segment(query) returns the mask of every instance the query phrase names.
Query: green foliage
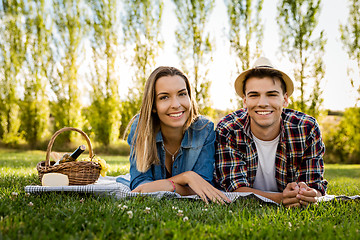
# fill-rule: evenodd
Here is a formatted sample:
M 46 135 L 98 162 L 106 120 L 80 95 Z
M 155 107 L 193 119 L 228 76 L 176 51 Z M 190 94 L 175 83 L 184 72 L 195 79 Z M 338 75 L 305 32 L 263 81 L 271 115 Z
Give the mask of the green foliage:
M 20 129 L 25 139 L 31 146 L 31 147 L 35 148 L 39 142 L 43 140 L 45 136 L 48 132 L 49 126 L 49 108 L 48 101 L 44 92 L 44 89 L 41 85 L 41 83 L 30 83 L 31 85 L 26 87 L 26 92 L 24 100 L 20 103 L 23 110 L 21 114 L 21 127 Z
M 236 55 L 238 61 L 236 62 L 237 66 L 237 74 L 245 70 L 250 68 L 250 64 L 251 60 L 258 58 L 261 54 L 263 34 L 264 28 L 261 22 L 261 15 L 263 0 L 256 0 L 256 5 L 250 0 L 230 0 L 226 1 L 230 27 L 229 33 L 229 37 L 231 49 Z M 251 47 L 251 43 L 254 43 L 254 47 Z
M 324 77 L 324 65 L 323 58 L 326 41 L 323 30 L 316 38 L 315 33 L 318 22 L 321 0 L 281 0 L 278 6 L 278 10 L 279 14 L 277 19 L 280 29 L 281 46 L 280 48 L 282 55 L 288 57 L 295 67 L 293 71 L 296 83 L 294 84 L 299 91 L 299 97 L 294 99 L 295 93 L 292 97 L 292 103 L 289 107 L 309 114 L 315 117 L 319 116 L 319 110 L 323 100 L 321 97 L 322 91 L 320 87 L 320 83 Z M 309 94 L 305 89 L 313 89 Z
M 52 89 L 56 96 L 55 100 L 51 102 L 51 112 L 54 117 L 54 126 L 56 130 L 66 126 L 77 127 L 81 127 L 82 120 L 80 115 L 81 111 L 80 97 L 83 91 L 79 88 L 78 83 L 79 74 L 78 72 L 80 63 L 79 54 L 83 49 L 83 43 L 86 29 L 84 20 L 80 17 L 84 14 L 84 7 L 79 0 L 74 1 L 68 0 L 54 0 L 52 6 L 52 19 L 55 29 L 52 33 L 53 44 L 57 46 L 53 52 L 53 61 L 60 63 L 54 67 L 52 77 L 50 81 Z M 61 137 L 66 142 L 71 141 L 72 132 L 65 132 Z
M 0 118 L 2 130 L 3 133 L 2 140 L 5 144 L 12 145 L 19 143 L 20 138 L 19 133 L 18 131 L 20 127 L 20 122 L 21 124 L 19 117 L 20 112 L 20 108 L 18 104 L 18 101 L 15 102 L 5 101 L 7 103 L 2 106 L 4 110 L 1 114 Z
M 74 239 L 206 239 L 296 239 L 300 237 L 304 239 L 336 239 L 357 239 L 359 234 L 359 201 L 341 201 L 327 202 L 301 209 L 289 209 L 259 202 L 255 199 L 239 199 L 232 203 L 227 205 L 206 204 L 200 201 L 172 199 L 164 199 L 160 200 L 148 197 L 141 197 L 117 200 L 116 198 L 89 194 L 65 193 L 25 194 L 24 186 L 32 184 L 39 184 L 38 176 L 34 167 L 37 162 L 45 158 L 45 153 L 40 151 L 12 151 L 0 149 L 0 186 L 0 235 L 2 239 L 61 239 L 65 238 Z M 329 194 L 339 194 L 354 195 L 359 193 L 360 187 L 360 165 L 327 165 L 325 176 L 329 182 Z M 128 172 L 129 166 L 127 157 L 102 156 L 110 165 L 110 175 L 114 176 Z M 129 217 L 128 211 L 132 211 L 132 218 Z M 144 211 L 146 207 L 150 208 L 149 212 Z
M 120 103 L 118 91 L 118 77 L 115 75 L 116 69 L 115 63 L 118 51 L 119 37 L 117 30 L 119 23 L 119 15 L 117 1 L 112 0 L 110 1 L 92 1 L 90 4 L 93 13 L 88 20 L 90 28 L 95 30 L 92 35 L 93 64 L 94 71 L 91 84 L 92 88 L 91 97 L 91 104 L 88 109 L 88 113 L 87 118 L 98 141 L 107 146 L 119 138 L 120 118 Z
M 128 157 L 130 153 L 130 147 L 126 141 L 121 140 L 118 140 L 111 142 L 109 145 L 105 146 L 103 144 L 96 142 L 93 143 L 93 147 L 96 151 L 96 154 L 101 156 L 102 157 L 104 155 L 110 155 L 117 158 L 117 156 L 121 156 L 122 158 L 126 158 L 126 161 L 124 162 L 128 163 Z M 121 174 L 125 174 L 127 172 L 127 168 L 125 172 Z
M 130 89 L 129 92 L 128 98 L 121 103 L 121 109 L 122 123 L 120 128 L 121 138 L 121 139 L 126 140 L 126 135 L 130 132 L 130 128 L 131 121 L 134 117 L 139 111 L 140 110 L 141 102 L 140 103 L 141 98 L 139 97 L 135 97 L 131 94 L 133 94 L 133 89 Z
M 201 114 L 206 115 L 211 117 L 214 113 L 211 107 L 209 92 L 211 84 L 211 80 L 207 78 L 207 75 L 209 70 L 207 66 L 212 60 L 213 44 L 209 34 L 205 32 L 206 25 L 214 6 L 214 0 L 203 0 L 195 1 L 189 0 L 183 1 L 177 0 L 173 0 L 176 6 L 176 10 L 175 12 L 179 25 L 176 31 L 177 49 L 177 54 L 180 60 L 182 70 L 188 75 L 189 79 L 192 83 L 196 100 Z
M 357 0 L 349 0 L 349 15 L 347 24 L 340 24 L 339 28 L 341 33 L 341 40 L 343 44 L 343 47 L 346 51 L 350 59 L 354 60 L 357 65 L 358 71 L 358 77 L 360 77 L 360 2 Z M 355 77 L 350 74 L 355 70 L 349 66 L 348 73 L 352 86 L 355 87 L 354 78 Z M 360 86 L 360 85 L 356 87 L 360 95 Z M 360 100 L 360 96 L 359 96 L 358 100 Z
M 38 0 L 33 2 L 33 4 L 29 6 L 30 10 L 29 19 L 27 26 L 27 35 L 29 43 L 27 53 L 26 64 L 23 65 L 28 71 L 28 72 L 24 81 L 24 97 L 21 103 L 22 112 L 21 113 L 21 125 L 20 130 L 26 141 L 34 148 L 42 141 L 49 128 L 49 106 L 46 91 L 47 83 L 47 77 L 49 74 L 50 57 L 49 42 L 50 29 L 45 26 L 45 19 L 50 15 L 45 9 L 45 4 L 44 0 Z
M 163 46 L 163 41 L 160 35 L 163 10 L 163 0 L 157 0 L 153 1 L 149 0 L 125 0 L 123 4 L 125 9 L 123 21 L 123 31 L 125 35 L 124 39 L 126 46 L 133 50 L 128 59 L 134 69 L 133 86 L 130 87 L 128 96 L 122 103 L 121 120 L 122 118 L 121 134 L 123 134 L 131 118 L 139 111 L 142 100 L 142 95 L 144 91 L 145 82 L 150 74 L 154 69 L 156 63 L 155 59 L 158 55 L 159 51 Z
M 347 163 L 360 163 L 360 108 L 353 107 L 346 110 L 339 124 L 335 127 L 330 130 L 328 134 L 325 135 L 324 140 L 326 147 L 326 154 L 328 161 L 326 162 Z
M 89 113 L 87 117 L 96 136 L 96 140 L 102 143 L 103 145 L 108 146 L 110 143 L 115 141 L 119 136 L 120 118 L 119 107 L 119 103 L 113 96 L 108 98 L 97 98 L 97 100 L 93 100 L 92 104 L 89 108 Z
M 51 132 L 54 132 L 64 127 L 69 126 L 79 128 L 79 125 L 83 122 L 80 118 L 80 106 L 79 102 L 73 102 L 68 99 L 58 99 L 55 103 L 53 100 L 50 104 L 51 113 L 53 116 L 53 129 L 51 129 Z M 70 142 L 74 139 L 73 132 L 67 131 L 60 135 L 57 139 L 61 144 L 66 144 Z
M 22 66 L 26 56 L 26 50 L 28 43 L 26 36 L 26 27 L 27 18 L 26 18 L 28 9 L 25 6 L 25 1 L 10 0 L 12 1 L 3 1 L 0 7 L 0 67 L 1 71 L 0 76 L 0 97 L 2 106 L 0 108 L 0 134 L 3 142 L 10 144 L 16 144 L 19 140 L 20 117 L 19 97 L 20 99 L 17 89 L 20 83 L 19 80 L 24 72 Z
M 122 137 L 130 120 L 139 110 L 145 81 L 156 64 L 156 57 L 163 44 L 160 34 L 163 9 L 163 1 L 138 0 L 121 2 L 114 0 L 87 1 L 79 0 L 33 0 L 29 1 L 11 0 L 0 3 L 0 134 L 1 144 L 23 147 L 23 139 L 36 148 L 47 146 L 49 134 L 65 126 L 84 128 L 94 142 L 101 142 L 104 152 L 115 152 L 120 129 Z M 291 107 L 302 110 L 316 117 L 321 115 L 321 84 L 324 72 L 322 57 L 325 40 L 324 33 L 320 32 L 318 36 L 316 30 L 320 1 L 282 1 L 279 5 L 280 14 L 278 21 L 282 27 L 282 50 L 294 64 L 299 89 L 312 89 L 312 92 L 303 92 L 304 101 L 295 98 Z M 213 44 L 209 34 L 205 31 L 208 20 L 214 6 L 214 0 L 189 1 L 174 1 L 176 7 L 175 12 L 180 24 L 176 32 L 177 50 L 184 70 L 194 85 L 195 95 L 202 113 L 214 119 L 219 119 L 220 115 L 211 109 L 209 98 L 210 79 L 206 81 Z M 247 68 L 252 58 L 261 51 L 262 27 L 260 16 L 263 1 L 234 1 L 226 0 L 231 28 L 229 35 L 233 50 L 243 62 L 237 66 Z M 334 128 L 327 144 L 329 153 L 334 152 L 333 159 L 337 158 L 337 150 L 343 162 L 358 162 L 356 145 L 351 145 L 356 137 L 350 137 L 350 131 L 356 132 L 356 121 L 344 120 L 339 130 Z M 359 1 L 350 1 L 348 23 L 340 25 L 341 39 L 350 58 L 359 63 Z M 129 56 L 129 51 L 131 56 L 125 60 L 132 63 L 134 85 L 129 89 L 129 93 L 121 98 L 118 94 L 119 77 L 117 73 L 119 58 L 123 55 Z M 75 139 L 69 132 L 64 132 L 57 140 L 64 149 L 69 149 L 65 143 Z M 88 104 L 84 101 L 90 91 L 91 105 L 82 110 Z M 126 49 L 122 55 L 119 50 L 123 45 Z M 251 45 L 256 41 L 256 48 L 251 50 Z M 123 34 L 119 29 L 121 19 Z
M 256 59 L 261 56 L 261 52 L 264 27 L 261 21 L 261 13 L 263 2 L 263 0 L 257 0 L 255 4 L 250 0 L 230 0 L 226 1 L 230 27 L 229 32 L 229 37 L 231 50 L 236 56 L 237 74 L 245 70 L 250 68 L 250 64 L 251 60 Z M 243 107 L 241 98 L 237 96 L 235 100 L 239 109 Z M 251 47 L 253 43 L 254 47 Z

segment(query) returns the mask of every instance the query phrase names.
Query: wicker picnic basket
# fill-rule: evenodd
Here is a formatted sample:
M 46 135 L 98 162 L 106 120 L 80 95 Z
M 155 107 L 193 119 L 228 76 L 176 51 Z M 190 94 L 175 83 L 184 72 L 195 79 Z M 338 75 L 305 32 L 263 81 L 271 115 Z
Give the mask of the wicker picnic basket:
M 69 185 L 84 185 L 91 184 L 98 180 L 100 173 L 101 167 L 99 164 L 92 161 L 79 161 L 67 162 L 59 164 L 60 165 L 53 166 L 55 162 L 53 161 L 50 162 L 50 155 L 52 147 L 57 136 L 63 132 L 68 131 L 74 131 L 78 132 L 86 139 L 88 147 L 90 160 L 93 156 L 93 152 L 90 140 L 88 136 L 82 131 L 76 128 L 70 127 L 66 127 L 56 131 L 50 140 L 47 148 L 46 159 L 45 161 L 42 161 L 37 164 L 37 169 L 39 176 L 40 183 L 44 174 L 49 173 L 59 173 L 67 175 L 69 179 Z

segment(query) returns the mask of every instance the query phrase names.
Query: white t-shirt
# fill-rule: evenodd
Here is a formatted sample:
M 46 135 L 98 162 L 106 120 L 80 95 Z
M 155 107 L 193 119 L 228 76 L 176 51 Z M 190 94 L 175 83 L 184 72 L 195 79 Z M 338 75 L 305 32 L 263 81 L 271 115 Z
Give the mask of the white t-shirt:
M 254 139 L 258 154 L 258 166 L 254 183 L 253 188 L 264 191 L 273 192 L 278 192 L 277 185 L 275 177 L 275 161 L 276 153 L 280 137 L 279 134 L 274 140 L 268 141 L 264 141 L 257 138 L 253 135 L 253 139 Z

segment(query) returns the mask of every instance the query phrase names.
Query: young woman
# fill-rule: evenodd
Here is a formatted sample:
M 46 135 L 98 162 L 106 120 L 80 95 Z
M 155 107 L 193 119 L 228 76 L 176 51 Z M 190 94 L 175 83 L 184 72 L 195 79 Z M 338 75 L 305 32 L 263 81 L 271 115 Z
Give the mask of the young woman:
M 214 124 L 205 118 L 198 115 L 196 104 L 193 98 L 189 81 L 181 71 L 172 67 L 159 67 L 152 72 L 145 85 L 143 100 L 140 112 L 136 117 L 131 127 L 128 142 L 131 148 L 130 159 L 130 188 L 135 192 L 173 191 L 183 195 L 189 195 L 198 194 L 204 202 L 212 201 L 218 203 L 231 202 L 224 194 L 210 184 L 213 178 L 214 164 L 214 143 L 215 139 Z

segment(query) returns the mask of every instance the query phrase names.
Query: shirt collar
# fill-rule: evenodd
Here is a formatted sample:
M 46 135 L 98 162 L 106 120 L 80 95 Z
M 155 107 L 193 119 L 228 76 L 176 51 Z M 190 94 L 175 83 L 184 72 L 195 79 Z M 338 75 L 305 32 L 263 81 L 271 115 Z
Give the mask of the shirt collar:
M 243 129 L 244 129 L 244 134 L 248 136 L 251 139 L 253 139 L 250 127 L 250 118 L 248 113 L 246 113 L 246 116 Z M 281 115 L 280 136 L 280 142 L 283 138 L 284 139 L 285 134 L 284 117 L 285 116 L 284 109 Z
M 250 126 L 250 118 L 248 113 L 246 113 L 246 118 L 245 120 L 243 130 L 244 128 L 244 134 L 251 139 L 252 139 L 252 136 Z

